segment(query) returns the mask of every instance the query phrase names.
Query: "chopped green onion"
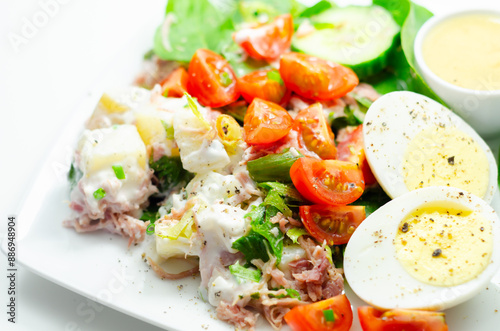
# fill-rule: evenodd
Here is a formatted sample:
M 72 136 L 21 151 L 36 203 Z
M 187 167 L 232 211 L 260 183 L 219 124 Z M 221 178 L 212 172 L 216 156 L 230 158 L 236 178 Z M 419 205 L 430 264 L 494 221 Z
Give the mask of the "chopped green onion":
M 332 251 L 330 247 L 331 246 L 325 245 L 323 248 L 325 249 L 328 261 L 332 264 L 331 265 L 335 267 L 335 265 L 333 261 L 332 255 Z
M 362 97 L 357 94 L 353 93 L 352 95 L 355 100 L 361 105 L 367 108 L 369 108 L 373 103 L 371 100 L 365 97 Z
M 253 293 L 250 295 L 251 299 L 260 299 L 260 293 L 258 292 L 254 292 L 256 293 Z
M 334 313 L 332 309 L 326 309 L 328 310 L 323 310 L 323 314 L 326 322 L 333 322 L 335 321 L 335 317 Z
M 114 171 L 116 177 L 121 180 L 124 179 L 125 179 L 125 174 L 122 166 L 120 165 L 113 165 L 112 167 Z
M 150 50 L 144 54 L 143 59 L 146 60 L 150 60 L 153 56 L 155 54 L 153 49 Z
M 279 154 L 271 154 L 258 159 L 249 161 L 247 164 L 247 169 L 249 172 L 250 176 L 254 181 L 261 182 L 274 181 L 291 182 L 291 178 L 289 173 L 291 167 L 296 160 L 302 156 L 299 152 L 293 153 L 289 151 Z
M 154 223 L 150 223 L 147 227 L 146 232 L 149 236 L 150 235 L 154 234 L 155 230 L 155 225 Z
M 331 29 L 335 28 L 335 25 L 331 23 L 316 22 L 312 24 L 316 30 Z
M 162 120 L 161 121 L 161 122 L 166 132 L 166 138 L 170 140 L 173 140 L 174 138 L 174 129 L 173 125 L 171 125 Z
M 272 70 L 267 72 L 267 78 L 273 81 L 275 81 L 279 83 L 280 85 L 284 85 L 284 82 L 281 77 L 278 71 L 279 70 Z
M 223 87 L 228 87 L 233 81 L 227 72 L 224 71 L 220 76 L 220 80 Z
M 229 266 L 229 269 L 232 275 L 236 277 L 236 278 L 240 284 L 243 283 L 248 280 L 255 282 L 259 282 L 261 278 L 261 272 L 262 271 L 251 268 L 244 268 L 246 267 L 240 265 L 238 261 L 234 264 Z
M 201 123 L 202 122 L 209 130 L 211 127 L 207 120 L 206 120 L 198 109 L 198 108 L 192 97 L 186 92 L 183 94 L 185 95 L 187 99 L 188 105 L 191 110 Z
M 293 243 L 298 243 L 298 238 L 303 235 L 308 235 L 308 233 L 306 229 L 302 228 L 290 228 L 286 233 L 287 236 L 291 239 Z
M 97 200 L 100 200 L 106 196 L 106 193 L 104 189 L 100 188 L 98 189 L 93 193 L 93 197 Z
M 269 292 L 269 297 L 271 298 L 275 298 L 279 299 L 287 297 L 299 299 L 299 300 L 301 299 L 300 294 L 297 290 L 289 288 L 285 288 L 286 294 L 281 294 L 277 295 L 270 293 Z
M 500 148 L 499 150 L 499 158 L 497 163 L 498 165 L 498 169 L 500 173 Z M 498 178 L 498 183 L 500 187 L 500 175 Z
M 176 240 L 181 236 L 186 238 L 190 238 L 193 232 L 192 227 L 194 223 L 194 215 L 192 209 L 191 209 L 186 212 L 178 223 L 173 226 L 169 228 L 164 232 L 156 234 L 162 238 L 166 238 Z
M 287 288 L 286 291 L 289 297 L 292 298 L 296 298 L 300 300 L 301 299 L 300 294 L 297 290 L 289 288 Z

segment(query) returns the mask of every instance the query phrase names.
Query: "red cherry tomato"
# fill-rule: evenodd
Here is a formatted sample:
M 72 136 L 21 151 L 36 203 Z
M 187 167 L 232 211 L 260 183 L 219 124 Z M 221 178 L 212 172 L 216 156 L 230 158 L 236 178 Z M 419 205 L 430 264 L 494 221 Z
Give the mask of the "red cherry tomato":
M 162 86 L 162 94 L 166 97 L 182 97 L 187 90 L 188 74 L 184 68 L 180 67 L 175 70 L 159 84 Z
M 295 119 L 295 127 L 300 134 L 299 143 L 300 145 L 304 144 L 307 149 L 314 152 L 323 159 L 336 159 L 337 151 L 334 140 L 334 135 L 330 127 L 327 123 L 320 103 L 316 103 L 304 109 L 299 112 Z
M 258 98 L 280 104 L 286 100 L 291 94 L 286 88 L 277 70 L 259 70 L 238 78 L 238 88 L 242 96 L 248 103 L 252 102 L 254 98 Z
M 197 98 L 202 105 L 210 107 L 221 107 L 229 104 L 237 100 L 239 96 L 236 77 L 229 63 L 221 56 L 207 49 L 198 49 L 193 56 L 189 65 L 187 87 L 188 93 Z
M 249 144 L 266 144 L 274 142 L 286 136 L 292 128 L 293 120 L 287 111 L 280 106 L 274 103 L 257 98 L 254 99 L 247 110 L 244 120 L 245 141 Z
M 445 314 L 440 312 L 418 311 L 407 310 L 399 309 L 383 312 L 368 306 L 364 306 L 362 307 L 358 307 L 358 315 L 363 331 L 398 331 L 402 330 L 409 331 L 447 331 L 448 327 L 445 320 Z
M 286 323 L 290 326 L 293 331 L 348 331 L 352 325 L 353 317 L 351 306 L 349 301 L 345 295 L 338 295 L 328 299 L 314 303 L 305 305 L 297 306 L 290 310 L 284 317 Z
M 285 51 L 290 48 L 292 36 L 294 31 L 293 20 L 291 14 L 285 14 L 277 17 L 270 23 L 254 28 L 243 29 L 233 34 L 234 41 L 242 47 L 250 57 L 259 60 L 272 60 L 276 59 Z
M 302 221 L 305 227 L 308 231 L 317 241 L 321 243 L 326 240 L 328 245 L 338 245 L 347 243 L 357 227 L 366 217 L 364 206 L 337 206 L 314 205 L 310 206 L 300 206 L 299 208 Z
M 290 52 L 282 55 L 280 61 L 280 74 L 287 87 L 294 92 L 304 97 L 315 100 L 324 100 L 335 99 L 343 96 L 349 92 L 358 85 L 359 81 L 355 73 L 350 69 L 339 64 L 316 57 L 300 53 Z
M 293 182 L 298 191 L 307 199 L 317 204 L 332 205 L 336 206 L 349 204 L 358 199 L 363 193 L 365 186 L 362 173 L 357 165 L 349 162 L 334 160 L 323 160 L 307 157 L 303 157 L 294 162 L 290 170 L 290 175 Z
M 362 133 L 363 126 L 359 125 L 356 129 L 348 134 L 338 145 L 338 159 L 358 164 L 363 173 L 364 180 L 366 185 L 371 185 L 377 182 L 371 170 L 365 155 L 363 140 L 363 131 Z

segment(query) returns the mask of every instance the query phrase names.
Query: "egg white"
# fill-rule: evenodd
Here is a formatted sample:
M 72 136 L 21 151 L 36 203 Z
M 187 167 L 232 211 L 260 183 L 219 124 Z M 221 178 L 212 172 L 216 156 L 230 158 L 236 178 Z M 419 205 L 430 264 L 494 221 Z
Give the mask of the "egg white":
M 344 270 L 346 278 L 351 288 L 361 299 L 370 304 L 381 309 L 392 309 L 396 308 L 438 310 L 449 308 L 467 300 L 484 288 L 497 271 L 500 265 L 500 221 L 495 211 L 483 200 L 478 197 L 456 188 L 448 187 L 428 187 L 421 189 L 415 190 L 391 201 L 377 210 L 361 223 L 348 242 L 344 256 Z M 479 213 L 492 224 L 493 248 L 490 263 L 476 278 L 459 285 L 446 287 L 430 285 L 419 281 L 410 275 L 398 260 L 395 245 L 395 237 L 398 231 L 400 222 L 411 212 L 421 206 L 435 201 L 457 205 L 461 205 L 465 208 Z
M 377 180 L 386 193 L 392 198 L 399 197 L 409 191 L 404 181 L 402 166 L 405 153 L 408 144 L 418 133 L 431 126 L 439 126 L 454 127 L 468 135 L 484 150 L 489 166 L 489 173 L 488 186 L 483 199 L 490 204 L 497 188 L 497 182 L 498 170 L 495 159 L 489 147 L 479 135 L 463 120 L 451 111 L 435 101 L 427 97 L 413 92 L 402 91 L 389 93 L 381 97 L 371 105 L 365 117 L 363 129 L 365 153 L 371 169 Z

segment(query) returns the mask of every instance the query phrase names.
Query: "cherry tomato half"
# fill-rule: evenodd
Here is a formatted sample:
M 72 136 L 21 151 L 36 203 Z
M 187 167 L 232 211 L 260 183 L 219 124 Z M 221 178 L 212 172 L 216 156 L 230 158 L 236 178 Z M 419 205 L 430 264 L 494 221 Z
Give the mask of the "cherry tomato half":
M 310 206 L 300 206 L 300 216 L 305 227 L 308 231 L 317 241 L 321 243 L 326 240 L 328 245 L 338 245 L 347 243 L 351 236 L 359 225 L 366 217 L 364 206 L 337 206 L 314 205 Z
M 261 70 L 253 72 L 242 77 L 238 78 L 238 88 L 242 96 L 248 103 L 252 102 L 254 98 L 258 98 L 280 104 L 290 96 L 291 92 L 289 92 L 281 79 L 278 71 L 273 69 L 274 70 Z
M 254 99 L 247 110 L 244 120 L 245 141 L 249 144 L 266 144 L 274 142 L 286 136 L 292 128 L 293 123 L 293 119 L 285 109 L 274 103 L 257 98 Z
M 345 295 L 338 295 L 328 299 L 314 303 L 295 307 L 285 314 L 284 319 L 293 331 L 348 331 L 352 325 L 353 317 L 351 306 L 349 301 Z M 333 316 L 333 318 L 327 318 L 327 316 Z
M 162 87 L 162 95 L 166 97 L 182 97 L 187 90 L 188 74 L 184 68 L 180 67 L 175 70 L 160 83 Z
M 359 82 L 358 78 L 352 70 L 339 64 L 316 57 L 301 53 L 291 52 L 282 55 L 280 61 L 280 74 L 287 87 L 294 92 L 304 97 L 315 100 L 324 100 L 335 99 L 343 96 L 352 90 Z
M 409 331 L 447 331 L 448 327 L 445 320 L 445 314 L 439 312 L 417 311 L 398 309 L 383 312 L 368 306 L 361 307 L 358 307 L 358 314 L 363 331 L 398 331 L 402 330 Z
M 290 47 L 292 36 L 294 31 L 293 20 L 291 14 L 285 14 L 277 17 L 270 23 L 254 28 L 243 29 L 233 34 L 234 41 L 242 47 L 250 57 L 259 60 L 272 60 L 276 59 L 285 51 Z
M 337 151 L 334 141 L 334 135 L 330 127 L 327 123 L 323 111 L 321 103 L 316 103 L 304 109 L 299 112 L 295 119 L 295 127 L 300 134 L 302 139 L 298 139 L 300 145 L 304 144 L 307 149 L 316 153 L 321 159 L 336 159 Z
M 371 185 L 377 182 L 371 170 L 365 155 L 364 149 L 363 138 L 363 131 L 362 133 L 363 126 L 359 125 L 356 129 L 348 134 L 338 145 L 338 159 L 340 160 L 352 162 L 358 164 L 361 169 L 363 173 L 364 179 L 366 185 Z
M 334 205 L 345 205 L 353 202 L 361 196 L 365 187 L 362 172 L 356 164 L 348 162 L 336 160 L 321 160 L 309 157 L 303 157 L 295 161 L 290 170 L 290 176 L 297 190 L 307 199 L 317 204 Z
M 229 104 L 237 100 L 239 96 L 237 88 L 237 81 L 234 72 L 228 62 L 221 56 L 207 49 L 198 49 L 193 56 L 189 65 L 188 72 L 188 78 L 187 87 L 188 93 L 197 98 L 202 105 L 210 107 L 221 107 Z

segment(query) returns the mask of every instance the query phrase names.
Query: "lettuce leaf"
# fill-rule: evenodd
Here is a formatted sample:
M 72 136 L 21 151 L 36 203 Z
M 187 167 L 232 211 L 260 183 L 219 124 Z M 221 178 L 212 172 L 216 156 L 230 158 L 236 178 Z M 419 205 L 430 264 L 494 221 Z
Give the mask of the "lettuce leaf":
M 259 282 L 261 278 L 261 271 L 253 268 L 248 268 L 239 264 L 238 260 L 235 264 L 229 266 L 229 269 L 232 275 L 237 279 L 238 283 L 245 283 L 246 281 Z

